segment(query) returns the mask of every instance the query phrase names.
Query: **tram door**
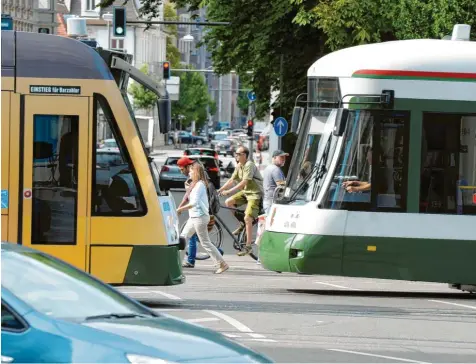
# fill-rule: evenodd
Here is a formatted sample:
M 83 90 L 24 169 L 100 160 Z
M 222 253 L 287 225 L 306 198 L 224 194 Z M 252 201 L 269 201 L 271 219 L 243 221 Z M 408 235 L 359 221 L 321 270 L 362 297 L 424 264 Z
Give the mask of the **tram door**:
M 25 96 L 24 105 L 23 146 L 20 146 L 20 157 L 23 161 L 23 173 L 20 177 L 20 187 L 22 191 L 21 214 L 22 218 L 19 237 L 22 244 L 51 254 L 70 263 L 83 270 L 86 268 L 87 211 L 88 167 L 88 97 L 58 96 L 41 96 Z

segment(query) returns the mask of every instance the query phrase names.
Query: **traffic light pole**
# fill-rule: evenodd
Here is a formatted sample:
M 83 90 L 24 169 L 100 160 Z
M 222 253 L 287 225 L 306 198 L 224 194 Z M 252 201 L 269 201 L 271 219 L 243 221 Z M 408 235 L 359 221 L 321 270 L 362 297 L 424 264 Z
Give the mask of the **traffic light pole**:
M 248 111 L 248 120 L 252 120 L 253 122 L 251 136 L 248 136 L 248 141 L 249 141 L 248 145 L 249 153 L 249 160 L 253 160 L 253 153 L 254 151 L 253 146 L 254 136 L 253 132 L 254 128 L 254 124 L 255 110 L 256 106 L 254 102 L 250 102 L 249 104 Z

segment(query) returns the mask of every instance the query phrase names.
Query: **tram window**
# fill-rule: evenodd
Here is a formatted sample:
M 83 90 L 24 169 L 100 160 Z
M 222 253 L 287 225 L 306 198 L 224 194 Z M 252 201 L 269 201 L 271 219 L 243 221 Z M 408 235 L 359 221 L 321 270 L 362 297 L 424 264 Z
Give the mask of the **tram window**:
M 2 331 L 6 330 L 7 331 L 14 331 L 18 332 L 22 331 L 26 328 L 24 324 L 18 319 L 16 314 L 15 314 L 8 308 L 2 302 L 1 309 L 1 327 Z
M 76 238 L 78 175 L 78 144 L 79 116 L 45 115 L 34 115 L 33 158 L 32 220 L 32 235 L 31 240 L 32 244 L 76 244 Z
M 96 138 L 93 154 L 95 171 L 93 175 L 93 193 L 92 214 L 96 216 L 122 216 L 126 215 L 141 216 L 146 213 L 146 207 L 138 179 L 111 109 L 105 98 L 95 93 L 95 119 L 94 123 L 95 127 L 94 134 Z M 108 141 L 108 145 L 104 142 L 101 141 Z
M 459 114 L 452 114 L 424 113 L 423 118 L 422 149 L 422 155 L 420 193 L 420 213 L 452 214 L 476 215 L 476 116 L 466 116 Z
M 408 133 L 409 114 L 402 112 L 394 112 L 390 114 L 379 111 L 356 111 L 351 116 L 347 125 L 344 137 L 344 142 L 331 186 L 329 190 L 326 204 L 328 208 L 364 211 L 377 210 L 386 211 L 404 211 L 406 204 L 407 167 Z

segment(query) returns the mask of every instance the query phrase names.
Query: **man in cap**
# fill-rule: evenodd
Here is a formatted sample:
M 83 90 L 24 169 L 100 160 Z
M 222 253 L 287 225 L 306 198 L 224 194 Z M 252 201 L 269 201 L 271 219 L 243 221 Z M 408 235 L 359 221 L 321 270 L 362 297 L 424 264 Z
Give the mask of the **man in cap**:
M 266 167 L 263 173 L 263 188 L 264 190 L 263 207 L 266 215 L 272 205 L 274 193 L 278 185 L 283 185 L 285 182 L 285 177 L 283 172 L 281 168 L 283 167 L 286 161 L 286 157 L 290 155 L 281 150 L 275 150 L 272 155 L 272 163 Z

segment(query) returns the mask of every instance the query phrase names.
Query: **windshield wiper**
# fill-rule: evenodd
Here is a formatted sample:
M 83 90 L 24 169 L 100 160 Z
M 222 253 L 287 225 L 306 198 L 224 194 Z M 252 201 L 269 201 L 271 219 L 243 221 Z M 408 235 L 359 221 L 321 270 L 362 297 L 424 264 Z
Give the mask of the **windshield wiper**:
M 109 313 L 111 314 L 106 314 L 90 316 L 86 317 L 85 320 L 89 321 L 89 320 L 110 319 L 118 319 L 137 318 L 144 318 L 157 317 L 159 316 L 151 313 L 150 315 L 149 315 L 133 313 Z

